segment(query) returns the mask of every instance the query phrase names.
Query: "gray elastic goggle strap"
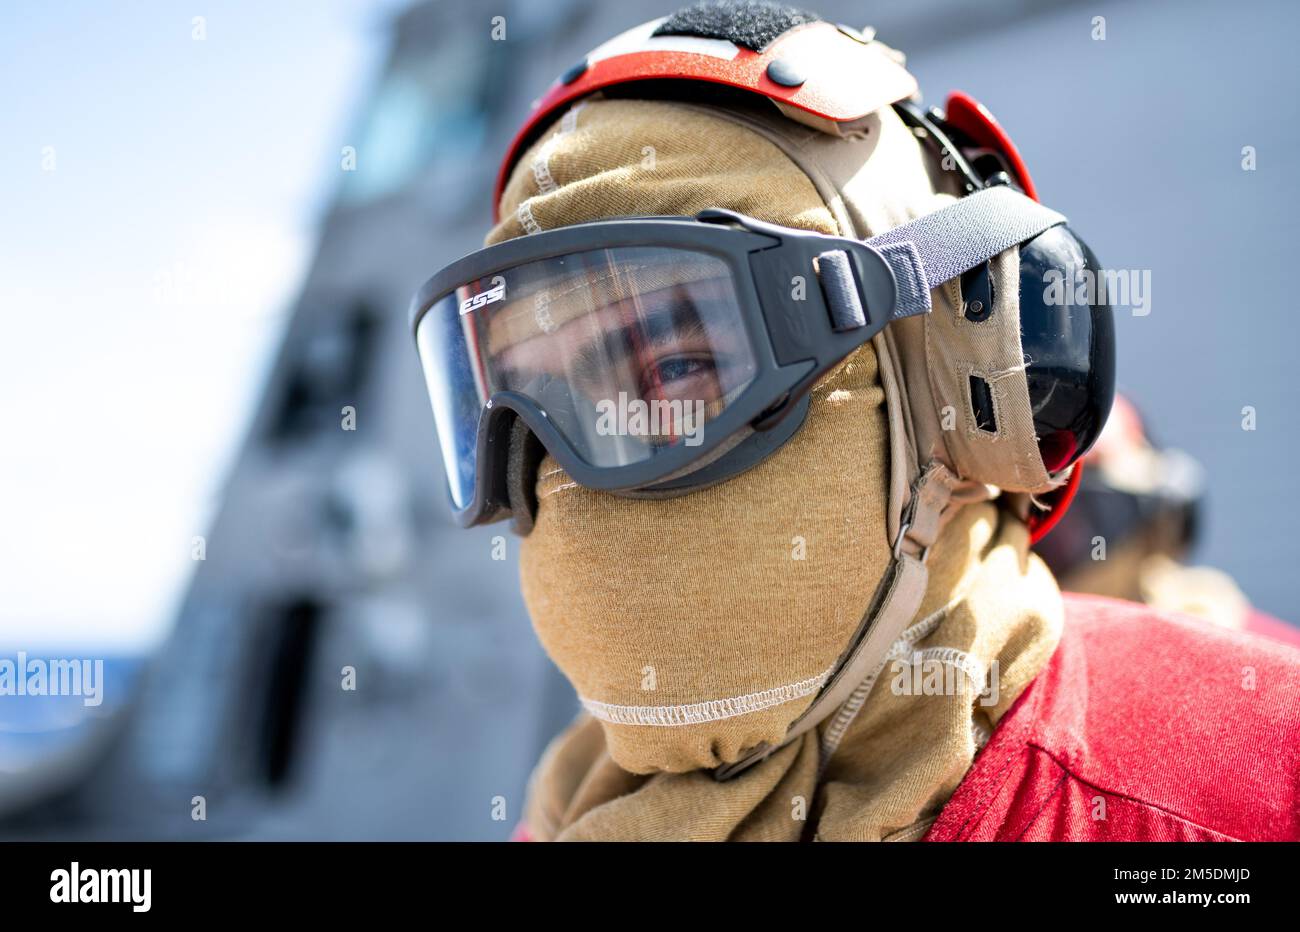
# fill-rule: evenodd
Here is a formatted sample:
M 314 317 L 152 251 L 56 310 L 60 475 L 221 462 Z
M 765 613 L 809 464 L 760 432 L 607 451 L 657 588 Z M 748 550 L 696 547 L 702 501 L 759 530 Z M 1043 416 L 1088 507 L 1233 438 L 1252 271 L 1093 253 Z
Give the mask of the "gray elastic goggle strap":
M 1004 185 L 984 189 L 962 198 L 950 205 L 868 240 L 884 257 L 893 270 L 898 287 L 898 297 L 892 319 L 927 313 L 931 309 L 930 291 L 1014 246 L 1034 238 L 1049 228 L 1066 222 L 1066 218 L 1010 187 Z

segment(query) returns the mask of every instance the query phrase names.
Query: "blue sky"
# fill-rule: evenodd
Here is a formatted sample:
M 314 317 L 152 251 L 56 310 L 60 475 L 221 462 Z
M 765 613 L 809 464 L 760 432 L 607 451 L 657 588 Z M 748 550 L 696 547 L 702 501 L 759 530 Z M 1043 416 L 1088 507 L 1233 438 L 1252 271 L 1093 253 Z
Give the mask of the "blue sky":
M 5 129 L 0 154 L 0 317 L 0 382 L 4 427 L 0 453 L 0 641 L 29 646 L 145 650 L 164 635 L 191 569 L 190 540 L 205 529 L 313 245 L 314 227 L 332 192 L 349 123 L 383 58 L 385 22 L 399 3 L 330 0 L 307 3 L 8 3 L 0 11 L 0 125 Z M 204 17 L 205 40 L 193 39 L 196 15 Z

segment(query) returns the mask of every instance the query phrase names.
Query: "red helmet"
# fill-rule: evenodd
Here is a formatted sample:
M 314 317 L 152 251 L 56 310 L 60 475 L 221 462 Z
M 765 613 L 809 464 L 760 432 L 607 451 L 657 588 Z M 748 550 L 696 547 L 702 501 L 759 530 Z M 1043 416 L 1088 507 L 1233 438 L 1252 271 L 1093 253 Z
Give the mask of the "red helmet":
M 571 103 L 602 89 L 643 81 L 708 82 L 760 95 L 774 102 L 833 123 L 851 123 L 879 108 L 882 100 L 898 100 L 918 94 L 916 80 L 869 35 L 847 26 L 835 25 L 792 10 L 783 18 L 725 39 L 717 28 L 712 38 L 695 34 L 701 28 L 689 15 L 693 8 L 634 27 L 594 49 L 558 79 L 532 105 L 530 113 L 512 141 L 499 171 L 494 194 L 494 214 L 510 172 L 523 150 Z M 977 143 L 1000 152 L 1013 169 L 1024 192 L 1037 199 L 1033 183 L 1013 142 L 984 106 L 962 92 L 953 92 L 947 99 L 947 120 Z M 804 61 L 819 64 L 806 76 L 800 73 Z M 849 73 L 853 80 L 839 79 Z

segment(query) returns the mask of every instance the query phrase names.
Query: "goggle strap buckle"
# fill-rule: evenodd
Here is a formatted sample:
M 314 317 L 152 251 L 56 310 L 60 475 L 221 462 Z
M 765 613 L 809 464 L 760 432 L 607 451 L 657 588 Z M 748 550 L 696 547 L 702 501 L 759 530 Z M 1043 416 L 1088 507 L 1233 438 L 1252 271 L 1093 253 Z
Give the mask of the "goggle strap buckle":
M 890 319 L 895 320 L 929 313 L 931 309 L 931 286 L 927 278 L 916 244 L 910 241 L 899 241 L 874 248 L 883 257 L 893 273 L 896 286 L 895 304 Z
M 817 258 L 817 267 L 822 290 L 826 300 L 834 331 L 841 332 L 861 328 L 867 325 L 868 320 L 850 258 L 842 249 L 820 253 Z

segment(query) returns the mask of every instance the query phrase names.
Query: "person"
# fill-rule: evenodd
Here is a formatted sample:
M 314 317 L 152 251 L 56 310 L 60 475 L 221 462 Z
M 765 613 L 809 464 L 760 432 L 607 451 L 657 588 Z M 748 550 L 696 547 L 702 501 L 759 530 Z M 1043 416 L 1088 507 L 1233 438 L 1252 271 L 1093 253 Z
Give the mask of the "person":
M 1119 395 L 1098 441 L 1081 462 L 1086 467 L 1070 509 L 1035 548 L 1064 589 L 1142 602 L 1160 610 L 1193 615 L 1230 628 L 1248 630 L 1300 646 L 1300 630 L 1255 608 L 1230 575 L 1214 567 L 1188 564 L 1187 559 L 1200 534 L 1205 493 L 1202 466 L 1182 450 L 1158 447 L 1149 436 L 1142 417 L 1131 401 Z
M 580 695 L 580 716 L 548 746 L 531 779 L 520 836 L 538 840 L 1300 839 L 1300 653 L 1282 645 L 1122 601 L 1065 595 L 1031 547 L 1063 515 L 1114 397 L 1114 329 L 1097 259 L 1060 214 L 1040 203 L 1021 156 L 987 110 L 961 93 L 927 111 L 901 55 L 865 33 L 775 3 L 733 2 L 693 6 L 612 39 L 569 70 L 537 103 L 503 163 L 486 247 L 435 274 L 412 302 L 412 327 L 434 411 L 453 513 L 463 526 L 510 519 L 521 538 L 521 589 L 540 642 Z

